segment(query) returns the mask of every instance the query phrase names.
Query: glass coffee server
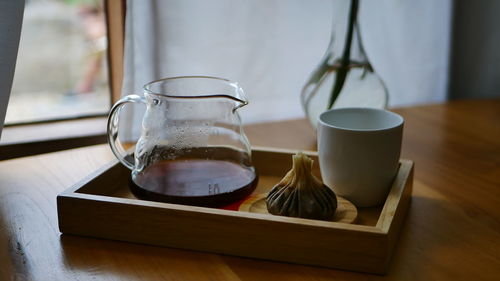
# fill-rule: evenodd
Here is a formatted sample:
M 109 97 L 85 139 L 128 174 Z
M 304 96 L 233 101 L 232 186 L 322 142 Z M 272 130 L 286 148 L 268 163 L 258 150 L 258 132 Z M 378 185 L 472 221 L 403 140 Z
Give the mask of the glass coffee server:
M 132 170 L 130 187 L 133 194 L 142 199 L 190 205 L 220 207 L 244 198 L 256 188 L 257 176 L 251 160 L 251 152 L 250 145 L 243 131 L 240 117 L 237 110 L 248 103 L 243 91 L 237 83 L 222 78 L 198 76 L 186 76 L 162 79 L 148 83 L 144 88 L 144 96 L 130 95 L 118 101 L 111 110 L 108 120 L 108 139 L 113 152 L 123 165 Z M 128 155 L 118 139 L 119 112 L 128 102 L 145 104 L 147 109 L 143 117 L 141 136 L 136 145 L 134 156 Z

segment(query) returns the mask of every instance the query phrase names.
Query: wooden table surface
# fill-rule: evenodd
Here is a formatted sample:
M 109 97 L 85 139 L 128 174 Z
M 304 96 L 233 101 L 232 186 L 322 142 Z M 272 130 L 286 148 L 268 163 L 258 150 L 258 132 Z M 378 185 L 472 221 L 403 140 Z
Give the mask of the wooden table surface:
M 500 280 L 500 100 L 460 101 L 445 104 L 394 109 L 406 119 L 402 157 L 415 160 L 416 166 L 413 199 L 387 276 L 379 276 L 314 267 L 288 264 L 189 251 L 63 235 L 58 230 L 55 196 L 112 158 L 109 147 L 102 145 L 0 162 L 0 280 L 380 280 Z M 315 150 L 315 133 L 305 120 L 296 120 L 248 126 L 246 131 L 252 144 L 268 146 Z

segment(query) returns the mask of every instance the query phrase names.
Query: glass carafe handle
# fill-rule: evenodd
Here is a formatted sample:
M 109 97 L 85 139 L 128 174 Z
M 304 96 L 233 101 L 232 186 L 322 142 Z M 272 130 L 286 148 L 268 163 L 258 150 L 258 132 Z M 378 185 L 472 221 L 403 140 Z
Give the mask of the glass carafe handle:
M 134 158 L 131 154 L 127 152 L 118 138 L 118 134 L 119 116 L 122 109 L 128 102 L 135 103 L 142 103 L 146 104 L 145 98 L 141 96 L 137 95 L 128 95 L 119 100 L 112 108 L 108 117 L 107 127 L 108 141 L 112 151 L 121 163 L 130 169 L 133 170 L 135 166 L 135 162 Z

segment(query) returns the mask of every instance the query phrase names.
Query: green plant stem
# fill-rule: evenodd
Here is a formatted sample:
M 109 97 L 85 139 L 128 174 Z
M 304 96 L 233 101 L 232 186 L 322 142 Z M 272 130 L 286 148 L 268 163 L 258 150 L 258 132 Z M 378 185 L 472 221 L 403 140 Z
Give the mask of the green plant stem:
M 351 0 L 351 5 L 350 10 L 348 27 L 343 53 L 337 73 L 330 98 L 327 109 L 331 109 L 334 103 L 341 91 L 345 81 L 347 75 L 349 70 L 350 56 L 351 47 L 353 35 L 354 27 L 356 20 L 358 8 L 358 0 Z

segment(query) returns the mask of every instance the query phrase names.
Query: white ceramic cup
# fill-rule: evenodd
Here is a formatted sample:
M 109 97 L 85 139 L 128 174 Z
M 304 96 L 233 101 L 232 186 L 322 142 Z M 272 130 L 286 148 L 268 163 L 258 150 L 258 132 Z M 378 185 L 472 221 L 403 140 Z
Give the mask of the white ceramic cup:
M 324 183 L 334 190 L 336 194 L 349 200 L 359 207 L 368 207 L 380 205 L 384 202 L 398 170 L 404 120 L 400 115 L 389 111 L 369 108 L 342 108 L 327 111 L 321 114 L 318 121 L 318 148 L 321 173 Z

